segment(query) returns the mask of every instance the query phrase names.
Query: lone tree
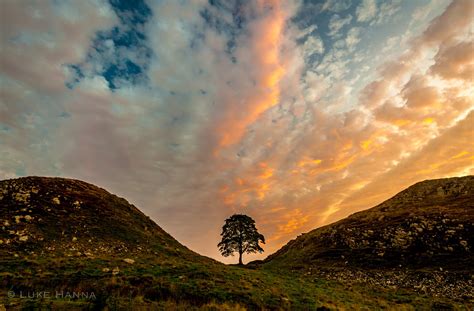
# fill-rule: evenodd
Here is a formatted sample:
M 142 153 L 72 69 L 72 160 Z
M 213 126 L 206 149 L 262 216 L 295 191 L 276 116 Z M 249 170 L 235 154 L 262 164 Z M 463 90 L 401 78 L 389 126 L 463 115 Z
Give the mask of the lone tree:
M 262 253 L 264 250 L 260 247 L 259 242 L 265 243 L 265 237 L 257 231 L 254 220 L 250 216 L 239 214 L 235 214 L 226 220 L 221 234 L 222 238 L 221 242 L 217 245 L 223 256 L 227 257 L 235 252 L 239 252 L 239 265 L 242 265 L 242 253 L 254 253 L 258 252 Z

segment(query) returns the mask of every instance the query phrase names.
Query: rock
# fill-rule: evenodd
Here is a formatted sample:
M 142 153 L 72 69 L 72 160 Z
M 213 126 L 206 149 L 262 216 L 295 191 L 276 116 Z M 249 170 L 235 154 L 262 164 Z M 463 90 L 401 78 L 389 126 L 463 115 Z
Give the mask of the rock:
M 123 258 L 123 261 L 129 264 L 134 264 L 135 262 L 135 260 L 129 258 L 125 258 L 124 260 Z
M 25 242 L 28 240 L 28 236 L 20 236 L 19 239 L 20 240 L 18 241 Z
M 23 192 L 21 192 L 15 193 L 14 198 L 16 201 L 24 203 L 27 203 L 29 199 L 30 195 L 30 193 L 21 191 Z
M 57 205 L 61 204 L 60 203 L 60 201 L 58 197 L 54 197 L 52 200 L 53 203 Z
M 445 192 L 443 188 L 442 187 L 438 187 L 437 190 L 437 195 L 440 196 L 445 196 Z
M 78 241 L 77 240 L 77 237 L 73 237 L 72 240 L 74 242 Z
M 112 275 L 116 275 L 119 274 L 120 270 L 118 267 L 114 267 L 116 268 L 113 268 L 112 273 Z

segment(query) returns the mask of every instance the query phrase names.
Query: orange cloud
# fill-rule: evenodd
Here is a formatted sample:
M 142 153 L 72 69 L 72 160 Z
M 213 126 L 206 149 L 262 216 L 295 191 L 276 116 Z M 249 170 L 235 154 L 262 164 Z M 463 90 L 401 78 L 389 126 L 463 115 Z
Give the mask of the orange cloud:
M 304 213 L 301 209 L 295 209 L 285 213 L 279 220 L 280 224 L 277 225 L 277 230 L 267 242 L 274 242 L 279 241 L 287 236 L 292 234 L 306 224 L 309 220 L 309 216 Z M 282 210 L 279 209 L 274 211 L 277 212 Z
M 320 159 L 311 159 L 307 157 L 303 158 L 305 159 L 299 161 L 297 164 L 298 167 L 303 167 L 309 165 L 313 166 L 316 165 L 320 164 L 323 161 Z
M 239 177 L 235 178 L 232 186 L 225 185 L 220 191 L 223 196 L 223 202 L 228 205 L 238 204 L 243 206 L 251 200 L 254 199 L 261 201 L 265 199 L 266 195 L 271 189 L 271 183 L 270 179 L 273 177 L 274 169 L 270 168 L 268 164 L 264 162 L 260 162 L 256 167 L 248 172 L 249 176 L 246 176 L 245 180 Z M 256 174 L 253 172 L 259 172 Z
M 463 79 L 473 81 L 474 77 L 474 46 L 473 42 L 461 42 L 457 44 L 440 50 L 435 57 L 436 63 L 431 68 L 431 72 L 440 76 L 446 79 Z
M 274 170 L 270 168 L 264 168 L 263 172 L 258 176 L 263 179 L 267 179 L 273 176 L 273 174 Z
M 469 152 L 467 151 L 461 151 L 461 152 L 451 157 L 451 159 L 456 159 L 464 157 L 464 156 L 469 154 Z
M 255 80 L 255 86 L 251 93 L 248 97 L 243 99 L 243 107 L 244 111 L 230 111 L 231 115 L 227 116 L 225 124 L 218 126 L 219 144 L 220 148 L 235 144 L 240 141 L 247 127 L 256 121 L 264 112 L 278 104 L 280 97 L 280 90 L 279 83 L 286 71 L 285 65 L 280 58 L 280 43 L 283 33 L 283 29 L 286 17 L 279 1 L 259 1 L 258 8 L 262 16 L 252 27 L 253 31 L 249 56 L 252 61 L 252 66 L 258 70 L 254 77 L 249 75 L 246 79 Z M 232 122 L 227 122 L 229 118 Z

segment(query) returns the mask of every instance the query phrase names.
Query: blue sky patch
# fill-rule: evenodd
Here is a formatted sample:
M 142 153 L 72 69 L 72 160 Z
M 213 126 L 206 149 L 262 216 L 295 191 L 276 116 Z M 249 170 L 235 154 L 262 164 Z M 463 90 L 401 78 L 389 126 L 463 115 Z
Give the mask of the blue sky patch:
M 130 85 L 145 84 L 148 82 L 147 72 L 149 67 L 152 54 L 152 50 L 148 44 L 147 37 L 144 31 L 144 26 L 152 15 L 152 11 L 143 0 L 110 0 L 110 4 L 121 23 L 108 30 L 98 32 L 93 40 L 85 61 L 83 63 L 67 65 L 73 74 L 71 79 L 65 85 L 70 88 L 74 88 L 78 83 L 86 77 L 92 77 L 98 75 L 103 76 L 108 83 L 109 88 L 113 90 Z

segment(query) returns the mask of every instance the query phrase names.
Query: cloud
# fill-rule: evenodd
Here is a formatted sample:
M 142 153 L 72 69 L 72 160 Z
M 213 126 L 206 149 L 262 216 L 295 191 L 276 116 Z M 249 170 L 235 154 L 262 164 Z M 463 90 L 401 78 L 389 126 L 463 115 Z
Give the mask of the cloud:
M 309 37 L 308 37 L 303 46 L 303 54 L 305 59 L 309 58 L 310 57 L 315 54 L 323 54 L 324 52 L 324 44 L 320 37 L 315 36 L 311 36 Z
M 435 56 L 435 64 L 430 67 L 432 73 L 446 79 L 450 79 L 473 80 L 474 74 L 474 54 L 473 56 L 474 45 L 472 41 L 463 41 L 448 46 L 444 45 L 442 47 Z
M 349 9 L 351 5 L 351 1 L 349 0 L 328 0 L 323 4 L 322 9 L 322 11 L 329 10 L 327 11 L 336 12 L 340 12 Z
M 329 34 L 331 36 L 335 36 L 344 26 L 349 24 L 352 20 L 352 16 L 350 15 L 349 15 L 344 18 L 340 17 L 337 13 L 331 17 L 331 18 L 328 26 L 330 31 Z
M 357 7 L 356 11 L 357 21 L 362 22 L 367 22 L 371 20 L 376 16 L 377 12 L 377 5 L 375 0 L 363 0 L 363 2 Z
M 84 54 L 94 32 L 98 29 L 111 25 L 115 20 L 115 16 L 106 3 L 99 1 L 85 1 L 80 3 L 57 4 L 41 3 L 33 9 L 22 10 L 19 4 L 9 2 L 2 5 L 2 10 L 5 18 L 2 22 L 2 44 L 3 48 L 1 52 L 0 68 L 5 75 L 28 84 L 31 89 L 59 92 L 63 89 L 65 77 L 64 65 L 80 59 Z M 33 49 L 38 57 L 47 62 L 29 62 Z M 47 73 L 48 79 L 41 78 Z M 54 66 L 50 67 L 47 65 L 54 62 Z M 85 18 L 79 18 L 81 13 Z
M 374 25 L 378 25 L 389 22 L 390 20 L 400 9 L 401 0 L 391 0 L 393 1 L 388 1 L 381 3 L 379 8 L 374 19 L 370 24 L 371 26 Z
M 353 49 L 356 45 L 356 44 L 360 42 L 360 29 L 355 27 L 353 28 L 351 28 L 348 33 L 345 40 L 346 45 L 349 49 Z
M 38 174 L 59 174 L 60 170 L 58 149 L 54 142 L 60 135 L 55 131 L 65 119 L 59 116 L 66 115 L 68 92 L 64 82 L 68 77 L 67 63 L 79 61 L 85 54 L 91 39 L 96 31 L 113 25 L 116 21 L 116 17 L 106 2 L 100 1 L 84 1 L 63 3 L 43 2 L 29 5 L 24 8 L 20 2 L 9 2 L 2 4 L 2 21 L 0 61 L 0 92 L 2 100 L 0 104 L 0 123 L 10 130 L 2 133 L 1 146 L 1 159 L 0 168 L 6 176 L 10 176 L 18 170 L 32 173 L 32 169 Z

